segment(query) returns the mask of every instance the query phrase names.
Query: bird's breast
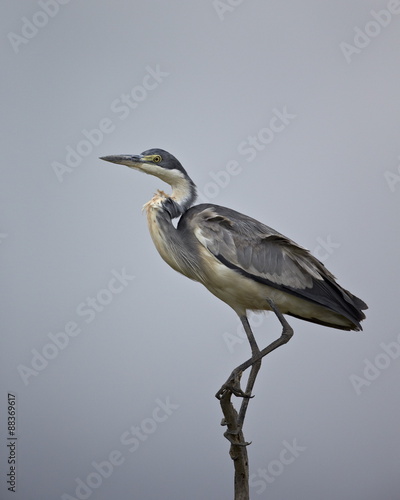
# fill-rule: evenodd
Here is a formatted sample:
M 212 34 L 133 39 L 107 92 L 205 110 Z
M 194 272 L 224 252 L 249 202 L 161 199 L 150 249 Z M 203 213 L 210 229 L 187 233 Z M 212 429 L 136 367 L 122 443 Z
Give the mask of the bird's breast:
M 155 246 L 160 255 L 170 266 L 179 271 L 172 252 L 171 244 L 167 237 L 162 218 L 156 205 L 150 205 L 148 203 L 146 208 L 147 220 L 149 231 Z
M 197 281 L 201 281 L 200 274 L 196 268 L 195 262 L 191 260 L 190 252 L 182 238 L 182 237 L 172 223 L 169 215 L 167 215 L 160 205 L 158 199 L 153 203 L 154 199 L 145 205 L 149 231 L 156 249 L 164 261 L 177 272 L 183 274 L 189 278 Z

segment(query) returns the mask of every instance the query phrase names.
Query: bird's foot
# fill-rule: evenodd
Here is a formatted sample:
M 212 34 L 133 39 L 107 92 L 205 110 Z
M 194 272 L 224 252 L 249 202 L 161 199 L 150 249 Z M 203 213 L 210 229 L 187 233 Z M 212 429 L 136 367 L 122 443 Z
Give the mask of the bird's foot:
M 251 394 L 248 394 L 243 391 L 240 386 L 240 380 L 242 375 L 241 371 L 234 370 L 231 374 L 227 381 L 226 381 L 215 395 L 217 399 L 221 400 L 224 395 L 228 392 L 230 392 L 238 397 L 247 398 L 252 398 Z
M 227 431 L 224 433 L 224 437 L 233 445 L 238 446 L 248 446 L 251 444 L 251 440 L 250 442 L 244 441 L 238 441 L 238 439 L 240 439 L 239 435 L 239 431 L 237 432 Z

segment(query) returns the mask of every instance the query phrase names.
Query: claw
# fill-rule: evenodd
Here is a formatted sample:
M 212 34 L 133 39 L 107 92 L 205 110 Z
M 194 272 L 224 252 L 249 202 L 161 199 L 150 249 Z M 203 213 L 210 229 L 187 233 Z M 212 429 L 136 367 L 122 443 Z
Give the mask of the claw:
M 246 442 L 248 441 L 242 442 L 238 442 L 231 436 L 237 436 L 238 433 L 233 432 L 229 431 L 227 431 L 224 433 L 224 437 L 233 445 L 238 446 L 248 446 L 253 442 Z
M 246 393 L 241 389 L 240 384 L 240 379 L 242 375 L 242 372 L 235 373 L 235 370 L 229 378 L 226 383 L 224 383 L 220 389 L 216 394 L 215 397 L 220 400 L 228 391 L 235 395 L 236 397 L 249 398 L 255 397 L 250 394 Z

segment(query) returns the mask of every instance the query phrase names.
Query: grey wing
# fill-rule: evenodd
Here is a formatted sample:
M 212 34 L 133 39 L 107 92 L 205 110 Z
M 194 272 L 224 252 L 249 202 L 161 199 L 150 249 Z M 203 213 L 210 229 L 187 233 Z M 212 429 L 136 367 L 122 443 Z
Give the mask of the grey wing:
M 190 218 L 190 224 L 197 240 L 219 260 L 227 266 L 254 280 L 329 308 L 344 315 L 357 323 L 366 316 L 359 310 L 367 307 L 365 303 L 338 285 L 334 277 L 319 260 L 312 256 L 309 251 L 271 228 L 251 218 L 227 208 L 211 205 L 198 205 Z

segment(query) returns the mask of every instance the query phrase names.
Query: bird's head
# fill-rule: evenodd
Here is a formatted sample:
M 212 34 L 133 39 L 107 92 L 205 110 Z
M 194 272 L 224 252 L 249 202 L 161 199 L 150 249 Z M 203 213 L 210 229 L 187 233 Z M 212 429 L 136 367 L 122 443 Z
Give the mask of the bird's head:
M 172 194 L 169 198 L 169 206 L 168 210 L 172 217 L 176 217 L 182 213 L 193 203 L 196 198 L 196 187 L 179 161 L 171 154 L 162 149 L 154 148 L 145 151 L 139 155 L 116 155 L 100 157 L 100 159 L 113 163 L 125 165 L 131 168 L 157 177 L 171 186 L 173 190 Z
M 154 148 L 145 151 L 139 155 L 115 155 L 100 157 L 100 159 L 110 162 L 124 165 L 136 170 L 155 176 L 172 186 L 177 184 L 184 179 L 188 179 L 188 174 L 179 161 L 171 154 L 163 149 Z

